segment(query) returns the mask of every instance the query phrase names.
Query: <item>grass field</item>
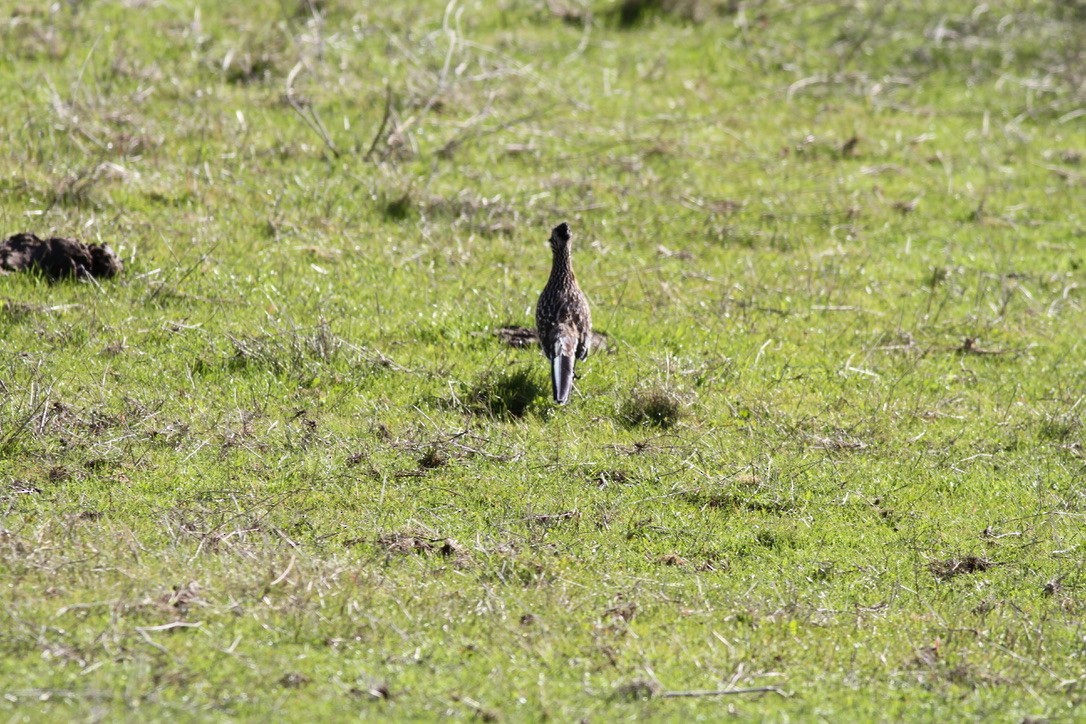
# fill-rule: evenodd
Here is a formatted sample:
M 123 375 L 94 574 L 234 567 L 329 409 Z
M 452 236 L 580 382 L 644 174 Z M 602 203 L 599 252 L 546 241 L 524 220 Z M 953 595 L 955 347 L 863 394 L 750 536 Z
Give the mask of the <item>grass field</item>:
M 0 716 L 7 720 L 379 719 L 586 720 L 661 719 L 1066 721 L 1086 718 L 1086 405 L 1086 9 L 1081 0 L 899 3 L 670 0 L 375 2 L 292 0 L 213 4 L 174 0 L 31 3 L 0 0 L 0 238 L 25 230 L 110 243 L 127 265 L 116 281 L 51 283 L 28 273 L 0 277 Z M 551 263 L 545 239 L 558 221 L 572 224 L 576 271 L 609 344 L 582 365 L 571 405 L 551 406 L 546 362 L 536 349 L 511 349 L 494 334 L 501 325 L 527 325 Z M 765 686 L 767 691 L 713 696 L 679 694 Z

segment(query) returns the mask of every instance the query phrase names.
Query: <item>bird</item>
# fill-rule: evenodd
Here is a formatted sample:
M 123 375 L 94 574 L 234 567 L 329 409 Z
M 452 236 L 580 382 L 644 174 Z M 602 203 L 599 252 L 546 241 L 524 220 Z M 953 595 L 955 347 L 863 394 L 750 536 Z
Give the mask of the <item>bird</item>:
M 591 331 L 591 317 L 588 301 L 578 285 L 571 263 L 571 233 L 567 223 L 561 223 L 552 230 L 549 241 L 553 254 L 550 276 L 539 297 L 536 308 L 537 334 L 544 354 L 551 362 L 551 373 L 554 402 L 562 406 L 568 402 L 573 386 L 575 360 L 585 360 L 590 351 Z

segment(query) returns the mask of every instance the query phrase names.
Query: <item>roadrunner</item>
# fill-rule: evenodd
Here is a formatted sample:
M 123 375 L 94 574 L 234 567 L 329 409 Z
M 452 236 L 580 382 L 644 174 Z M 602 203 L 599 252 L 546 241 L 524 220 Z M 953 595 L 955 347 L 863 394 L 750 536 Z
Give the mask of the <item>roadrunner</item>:
M 588 355 L 591 336 L 591 320 L 588 302 L 578 285 L 572 267 L 570 250 L 571 236 L 568 224 L 562 223 L 553 229 L 550 237 L 553 259 L 550 277 L 539 298 L 536 309 L 537 332 L 544 353 L 552 364 L 552 380 L 554 401 L 559 404 L 567 404 L 573 385 L 575 360 L 584 360 Z

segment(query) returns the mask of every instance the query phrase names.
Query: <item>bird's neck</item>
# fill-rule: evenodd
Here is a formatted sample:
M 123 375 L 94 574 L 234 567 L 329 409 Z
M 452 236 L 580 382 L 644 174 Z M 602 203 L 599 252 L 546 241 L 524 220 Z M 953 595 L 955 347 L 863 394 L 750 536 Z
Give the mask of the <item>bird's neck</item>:
M 563 248 L 554 250 L 550 280 L 551 283 L 559 283 L 574 280 L 574 274 L 572 266 L 570 250 L 568 246 Z

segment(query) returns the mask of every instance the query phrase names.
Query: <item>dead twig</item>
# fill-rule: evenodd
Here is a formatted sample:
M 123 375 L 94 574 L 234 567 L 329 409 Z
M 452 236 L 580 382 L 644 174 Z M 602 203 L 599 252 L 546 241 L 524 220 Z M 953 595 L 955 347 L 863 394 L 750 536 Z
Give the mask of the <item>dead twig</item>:
M 712 690 L 665 691 L 657 695 L 661 698 L 683 698 L 712 697 L 732 695 L 763 693 L 774 693 L 786 698 L 791 695 L 776 686 L 763 686 L 761 687 L 755 687 L 734 689 Z
M 374 136 L 369 148 L 364 156 L 365 161 L 371 160 L 378 144 L 383 136 L 389 120 L 391 116 L 391 112 L 393 97 L 393 92 L 390 84 L 386 84 L 386 95 L 383 116 L 377 131 Z
M 136 627 L 136 630 L 142 633 L 171 630 L 181 628 L 197 628 L 202 626 L 204 622 L 193 622 L 175 621 L 168 623 L 159 625 Z

